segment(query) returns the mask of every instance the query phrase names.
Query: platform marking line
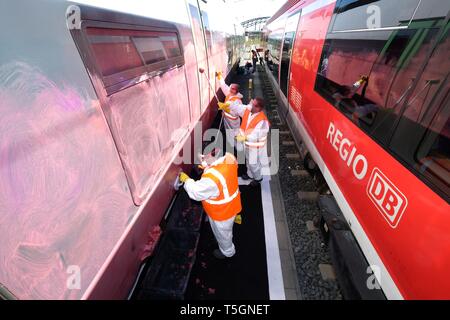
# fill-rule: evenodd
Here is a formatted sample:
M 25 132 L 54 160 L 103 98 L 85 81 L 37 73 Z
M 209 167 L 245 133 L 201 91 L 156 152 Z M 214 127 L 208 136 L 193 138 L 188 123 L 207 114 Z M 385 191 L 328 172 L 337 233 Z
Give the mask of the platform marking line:
M 400 291 L 377 252 L 375 248 L 359 222 L 357 217 L 338 185 L 323 159 L 309 134 L 306 130 L 304 126 L 297 117 L 293 117 L 293 126 L 299 129 L 301 135 L 306 146 L 310 151 L 318 166 L 321 170 L 324 177 L 341 211 L 351 227 L 351 230 L 355 236 L 364 254 L 370 265 L 375 265 L 379 266 L 381 270 L 381 274 L 374 274 L 381 285 L 384 293 L 388 299 L 393 299 L 397 300 L 404 299 Z
M 285 294 L 282 270 L 277 234 L 274 212 L 272 198 L 269 181 L 270 181 L 270 177 L 266 175 L 261 183 L 261 193 L 263 213 L 264 222 L 265 238 L 266 250 L 267 268 L 269 287 L 269 296 L 271 300 L 286 300 Z

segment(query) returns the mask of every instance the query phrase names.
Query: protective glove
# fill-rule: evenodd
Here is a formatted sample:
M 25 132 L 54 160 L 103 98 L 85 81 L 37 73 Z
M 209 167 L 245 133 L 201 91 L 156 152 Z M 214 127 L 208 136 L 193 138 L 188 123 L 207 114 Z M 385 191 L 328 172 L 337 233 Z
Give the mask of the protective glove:
M 242 225 L 242 218 L 240 214 L 236 215 L 234 222 L 240 225 L 241 223 Z
M 368 76 L 364 75 L 362 75 L 360 79 L 356 82 L 354 83 L 353 87 L 355 88 L 359 88 L 360 86 L 368 81 Z
M 217 80 L 219 80 L 219 82 L 222 78 L 222 73 L 223 72 L 219 71 L 215 73 Z
M 224 103 L 220 102 L 218 102 L 218 109 L 224 111 L 228 113 L 230 113 L 230 103 L 228 102 Z
M 191 178 L 185 173 L 184 172 L 180 172 L 179 177 L 180 182 L 184 183 L 189 179 Z
M 242 142 L 241 143 L 246 141 L 247 138 L 243 135 L 237 135 L 236 137 L 236 141 L 238 142 Z

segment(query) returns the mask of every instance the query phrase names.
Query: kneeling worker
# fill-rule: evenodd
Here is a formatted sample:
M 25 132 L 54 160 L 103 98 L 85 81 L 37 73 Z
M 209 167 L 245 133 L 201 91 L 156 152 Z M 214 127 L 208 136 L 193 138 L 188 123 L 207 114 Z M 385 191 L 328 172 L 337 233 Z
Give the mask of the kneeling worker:
M 240 117 L 236 114 L 230 109 L 230 105 L 234 103 L 242 104 L 241 98 L 242 100 L 243 96 L 239 92 L 239 85 L 234 83 L 233 83 L 228 86 L 223 79 L 222 72 L 217 72 L 216 75 L 217 79 L 219 80 L 221 89 L 225 96 L 225 100 L 223 104 L 219 102 L 219 109 L 223 111 L 225 129 L 227 141 L 229 145 L 234 146 L 235 144 L 235 137 L 239 130 L 240 126 Z
M 235 255 L 235 247 L 233 243 L 233 227 L 236 215 L 242 210 L 240 194 L 238 183 L 238 163 L 236 158 L 231 153 L 227 153 L 222 157 L 217 159 L 213 154 L 202 156 L 202 164 L 204 171 L 200 180 L 195 181 L 182 171 L 179 176 L 180 180 L 184 184 L 184 188 L 191 199 L 202 202 L 203 207 L 208 216 L 213 233 L 218 243 L 219 249 L 214 250 L 213 255 L 220 260 Z
M 236 104 L 231 106 L 231 109 L 242 117 L 242 121 L 239 133 L 236 137 L 237 142 L 244 144 L 247 166 L 247 174 L 242 175 L 243 180 L 247 180 L 252 179 L 251 186 L 257 186 L 262 180 L 262 170 L 264 166 L 268 165 L 267 148 L 266 144 L 268 133 L 270 128 L 270 124 L 263 110 L 264 108 L 264 99 L 257 97 L 251 101 L 249 105 Z

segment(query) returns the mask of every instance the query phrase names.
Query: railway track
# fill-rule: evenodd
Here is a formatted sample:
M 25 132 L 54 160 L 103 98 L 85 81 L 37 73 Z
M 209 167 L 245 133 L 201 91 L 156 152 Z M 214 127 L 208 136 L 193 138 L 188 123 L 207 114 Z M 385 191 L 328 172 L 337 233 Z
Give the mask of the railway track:
M 301 298 L 306 300 L 315 299 L 329 300 L 342 299 L 342 296 L 331 261 L 330 252 L 325 240 L 317 226 L 317 222 L 320 216 L 320 210 L 317 200 L 321 194 L 330 194 L 320 174 L 313 174 L 315 169 L 304 167 L 310 163 L 305 160 L 305 150 L 297 146 L 287 126 L 278 112 L 277 105 L 277 100 L 267 75 L 259 65 L 259 69 L 253 80 L 254 86 L 263 85 L 264 98 L 267 103 L 266 112 L 271 124 L 271 130 L 280 130 L 280 142 L 279 149 L 280 153 L 279 170 L 278 174 L 285 210 L 296 268 L 299 288 L 301 293 Z

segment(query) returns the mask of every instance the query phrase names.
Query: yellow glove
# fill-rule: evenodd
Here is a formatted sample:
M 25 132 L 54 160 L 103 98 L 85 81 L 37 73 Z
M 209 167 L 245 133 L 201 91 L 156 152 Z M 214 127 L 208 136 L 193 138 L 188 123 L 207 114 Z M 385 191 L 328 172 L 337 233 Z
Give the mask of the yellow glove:
M 244 142 L 246 141 L 246 137 L 243 135 L 237 135 L 236 137 L 236 141 L 239 142 Z
M 222 78 L 222 73 L 223 72 L 219 71 L 215 73 L 217 80 L 219 80 L 219 82 Z
M 179 177 L 180 182 L 184 183 L 189 179 L 191 178 L 185 173 L 184 172 L 180 172 Z
M 235 218 L 234 222 L 240 225 L 241 223 L 242 225 L 242 218 L 240 214 L 238 214 Z
M 368 79 L 368 76 L 363 75 L 354 85 L 355 87 L 359 87 L 360 86 L 364 83 L 368 81 L 369 77 Z
M 224 112 L 230 113 L 230 103 L 228 102 L 224 103 L 220 102 L 218 102 L 218 109 L 221 110 L 226 111 Z

